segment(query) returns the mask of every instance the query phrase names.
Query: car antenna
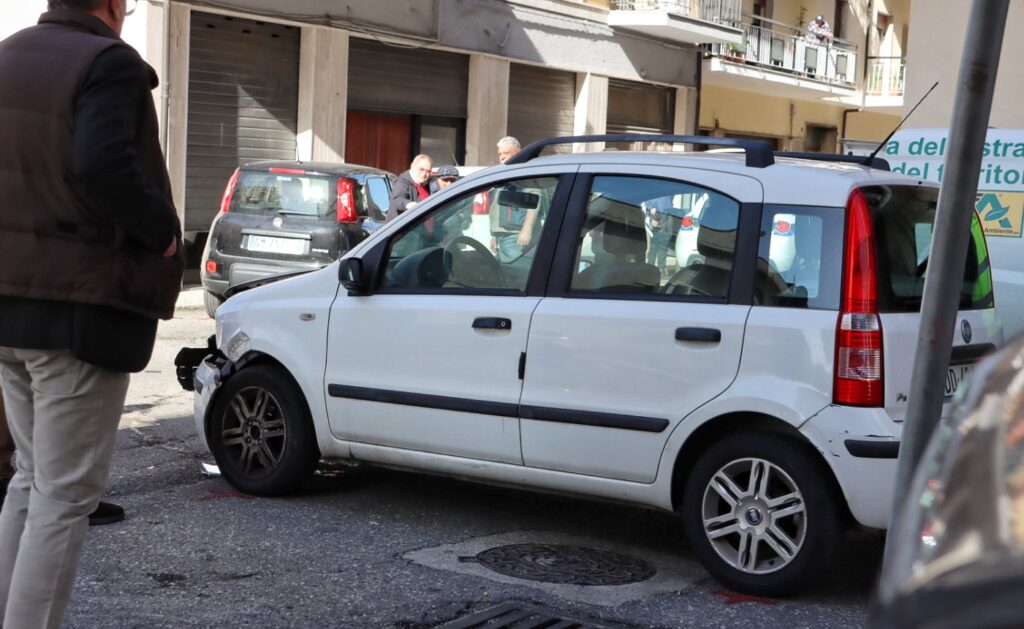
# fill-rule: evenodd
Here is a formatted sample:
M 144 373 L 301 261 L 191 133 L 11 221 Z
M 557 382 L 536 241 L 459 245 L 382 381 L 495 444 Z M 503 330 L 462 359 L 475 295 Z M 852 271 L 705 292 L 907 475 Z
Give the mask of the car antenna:
M 918 102 L 886 137 L 878 146 L 861 164 L 870 166 L 877 155 L 904 123 L 923 102 L 938 85 L 937 80 Z

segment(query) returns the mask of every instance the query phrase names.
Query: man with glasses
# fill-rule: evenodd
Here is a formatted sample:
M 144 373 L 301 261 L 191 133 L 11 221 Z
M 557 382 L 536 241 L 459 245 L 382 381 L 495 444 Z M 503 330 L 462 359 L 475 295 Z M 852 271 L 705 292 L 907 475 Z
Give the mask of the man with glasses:
M 0 377 L 8 422 L 16 446 L 15 469 L 0 516 L 0 615 L 5 628 L 59 627 L 72 589 L 89 516 L 96 508 L 108 478 L 115 437 L 131 373 L 141 371 L 150 360 L 158 319 L 172 318 L 184 264 L 179 224 L 159 143 L 158 123 L 151 93 L 157 84 L 157 75 L 119 35 L 133 3 L 125 0 L 50 0 L 38 24 L 0 41 L 0 224 Z

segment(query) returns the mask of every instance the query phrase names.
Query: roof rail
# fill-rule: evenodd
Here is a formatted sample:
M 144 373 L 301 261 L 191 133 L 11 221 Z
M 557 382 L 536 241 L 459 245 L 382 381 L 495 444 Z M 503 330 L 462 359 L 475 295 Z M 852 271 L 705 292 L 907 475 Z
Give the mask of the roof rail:
M 685 143 L 703 146 L 712 146 L 733 147 L 743 149 L 746 155 L 746 167 L 763 168 L 773 164 L 773 144 L 766 141 L 745 139 L 723 138 L 704 136 L 665 135 L 653 134 L 605 134 L 548 138 L 532 143 L 504 163 L 509 164 L 519 164 L 528 162 L 538 156 L 548 146 L 577 143 L 616 142 L 646 142 Z
M 870 167 L 876 169 L 890 171 L 890 165 L 885 159 L 877 157 L 836 154 L 803 152 L 781 151 L 777 151 L 773 154 L 778 157 L 847 163 Z

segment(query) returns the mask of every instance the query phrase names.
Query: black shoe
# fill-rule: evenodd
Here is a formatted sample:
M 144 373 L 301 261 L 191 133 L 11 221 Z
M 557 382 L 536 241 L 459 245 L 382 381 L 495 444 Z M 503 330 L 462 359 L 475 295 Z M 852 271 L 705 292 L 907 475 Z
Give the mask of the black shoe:
M 125 512 L 122 506 L 105 502 L 100 502 L 94 512 L 89 515 L 89 525 L 92 526 L 110 524 L 119 522 L 125 519 Z

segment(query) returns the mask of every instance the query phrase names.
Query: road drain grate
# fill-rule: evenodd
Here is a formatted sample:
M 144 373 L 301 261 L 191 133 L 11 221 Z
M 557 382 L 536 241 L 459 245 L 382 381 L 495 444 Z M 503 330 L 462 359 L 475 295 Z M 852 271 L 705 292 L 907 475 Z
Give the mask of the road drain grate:
M 589 621 L 569 618 L 546 609 L 510 603 L 504 603 L 442 625 L 437 629 L 608 629 L 609 625 L 600 625 Z
M 513 544 L 487 549 L 472 557 L 460 557 L 461 562 L 474 562 L 506 576 L 547 583 L 587 586 L 610 586 L 625 585 L 640 582 L 654 576 L 656 570 L 645 561 L 610 551 L 575 546 L 548 544 Z

